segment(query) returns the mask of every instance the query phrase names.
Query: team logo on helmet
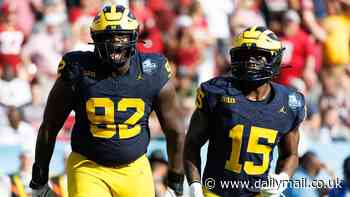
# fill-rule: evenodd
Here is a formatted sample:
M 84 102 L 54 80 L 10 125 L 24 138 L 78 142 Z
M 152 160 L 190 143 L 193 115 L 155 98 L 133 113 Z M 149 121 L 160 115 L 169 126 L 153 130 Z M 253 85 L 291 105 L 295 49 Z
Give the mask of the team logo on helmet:
M 240 80 L 253 81 L 267 80 L 271 78 L 279 73 L 282 56 L 284 49 L 281 42 L 275 34 L 270 30 L 264 27 L 257 26 L 253 26 L 245 30 L 240 34 L 236 38 L 233 42 L 233 47 L 230 51 L 231 61 L 231 66 L 233 77 Z
M 131 56 L 135 53 L 137 40 L 138 36 L 139 24 L 128 8 L 121 5 L 108 5 L 103 8 L 96 16 L 90 28 L 91 35 L 95 45 L 95 52 L 102 61 L 106 62 L 114 68 L 123 66 Z M 114 44 L 113 40 L 115 36 L 122 36 L 127 37 L 128 42 L 120 44 Z

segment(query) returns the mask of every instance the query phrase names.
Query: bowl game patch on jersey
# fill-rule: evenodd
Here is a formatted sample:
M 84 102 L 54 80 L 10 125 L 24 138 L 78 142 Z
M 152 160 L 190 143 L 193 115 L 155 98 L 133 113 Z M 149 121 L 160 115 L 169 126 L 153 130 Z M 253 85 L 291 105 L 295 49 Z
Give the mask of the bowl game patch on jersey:
M 157 68 L 158 67 L 156 63 L 152 62 L 151 59 L 147 59 L 143 62 L 142 63 L 142 68 L 145 73 L 149 74 L 153 74 L 154 72 Z

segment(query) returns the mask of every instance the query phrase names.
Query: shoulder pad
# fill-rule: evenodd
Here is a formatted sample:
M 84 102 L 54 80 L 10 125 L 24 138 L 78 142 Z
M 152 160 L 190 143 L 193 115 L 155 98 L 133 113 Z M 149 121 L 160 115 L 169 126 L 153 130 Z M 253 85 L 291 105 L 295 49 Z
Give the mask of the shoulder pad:
M 205 112 L 211 112 L 214 108 L 217 103 L 219 96 L 220 95 L 227 94 L 227 90 L 228 92 L 230 90 L 226 87 L 229 87 L 229 82 L 228 78 L 227 78 L 220 76 L 221 77 L 216 77 L 205 82 L 201 83 L 201 84 L 197 91 L 196 102 L 196 104 L 197 108 Z
M 212 93 L 213 94 L 220 94 L 226 92 L 228 89 L 224 87 L 229 87 L 230 83 L 229 85 L 230 82 L 228 77 L 220 76 L 211 79 L 201 84 L 201 89 L 202 87 L 203 91 Z
M 62 58 L 59 64 L 58 69 L 58 77 L 60 77 L 67 81 L 72 82 L 76 81 L 78 77 L 79 77 L 81 72 L 80 71 L 84 68 L 82 67 L 87 66 L 91 64 L 91 60 L 93 57 L 93 53 L 91 52 L 73 51 L 75 52 L 70 52 L 65 54 Z
M 93 52 L 74 51 L 73 51 L 71 52 L 69 52 L 64 55 L 63 58 L 64 59 L 68 62 L 82 65 L 83 64 L 89 63 L 94 56 Z

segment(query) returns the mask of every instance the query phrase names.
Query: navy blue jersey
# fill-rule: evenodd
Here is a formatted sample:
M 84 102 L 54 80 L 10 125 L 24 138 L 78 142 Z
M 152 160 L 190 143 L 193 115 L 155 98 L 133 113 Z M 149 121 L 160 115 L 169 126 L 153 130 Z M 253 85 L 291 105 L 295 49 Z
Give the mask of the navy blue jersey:
M 131 57 L 130 64 L 130 68 L 126 74 L 119 76 L 105 68 L 92 52 L 73 52 L 65 55 L 62 60 L 59 66 L 59 76 L 74 87 L 74 108 L 76 120 L 72 133 L 71 140 L 72 150 L 83 155 L 96 162 L 105 165 L 119 165 L 129 163 L 135 160 L 146 152 L 150 137 L 148 123 L 148 119 L 149 115 L 153 110 L 157 97 L 161 89 L 166 83 L 170 76 L 170 70 L 168 62 L 164 56 L 157 54 L 145 54 L 137 53 Z
M 303 95 L 297 92 L 292 91 L 285 87 L 275 83 L 271 83 L 272 89 L 269 99 L 265 101 L 249 101 L 241 91 L 236 88 L 236 85 L 230 77 L 218 77 L 201 84 L 198 90 L 196 104 L 198 109 L 207 114 L 210 120 L 208 129 L 209 137 L 209 144 L 207 156 L 207 161 L 204 172 L 203 181 L 209 178 L 216 180 L 216 187 L 211 190 L 222 196 L 253 196 L 260 191 L 253 187 L 254 182 L 267 179 L 274 148 L 279 142 L 281 138 L 289 132 L 298 127 L 305 117 L 305 103 Z M 253 188 L 229 189 L 222 189 L 219 182 L 224 180 L 239 181 L 247 181 Z

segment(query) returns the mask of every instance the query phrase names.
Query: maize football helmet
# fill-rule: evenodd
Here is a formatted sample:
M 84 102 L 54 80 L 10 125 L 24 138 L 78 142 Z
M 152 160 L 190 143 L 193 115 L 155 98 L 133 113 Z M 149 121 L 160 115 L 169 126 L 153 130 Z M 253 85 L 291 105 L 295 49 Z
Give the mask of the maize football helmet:
M 231 65 L 232 74 L 234 78 L 239 80 L 255 82 L 268 80 L 272 78 L 279 73 L 283 52 L 284 49 L 281 42 L 275 34 L 270 30 L 264 27 L 258 26 L 253 26 L 245 30 L 237 36 L 233 43 L 233 48 L 230 49 Z
M 94 19 L 90 29 L 91 36 L 94 42 L 95 48 L 95 52 L 102 61 L 107 63 L 114 68 L 122 67 L 130 57 L 135 53 L 137 40 L 138 39 L 139 23 L 129 10 L 128 8 L 121 5 L 107 5 L 98 13 Z M 121 36 L 123 37 L 127 36 L 128 40 L 126 43 L 115 43 L 113 39 L 117 36 Z

